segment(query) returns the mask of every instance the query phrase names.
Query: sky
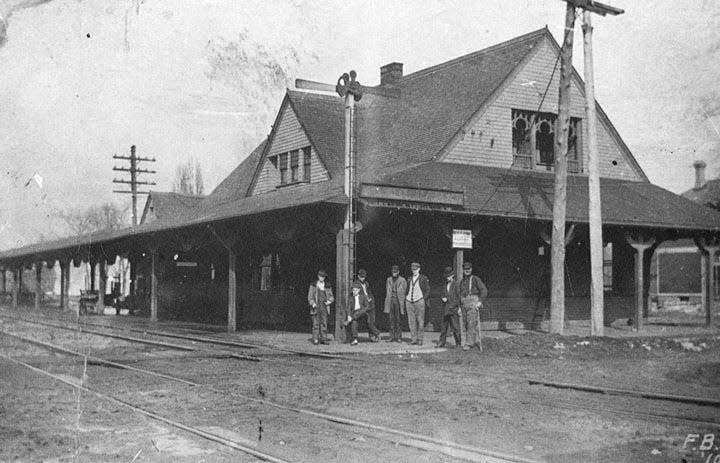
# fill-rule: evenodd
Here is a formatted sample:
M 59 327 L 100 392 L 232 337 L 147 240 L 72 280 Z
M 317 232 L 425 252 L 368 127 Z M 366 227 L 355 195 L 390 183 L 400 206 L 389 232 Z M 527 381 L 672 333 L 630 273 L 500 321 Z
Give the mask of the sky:
M 62 235 L 65 231 L 57 217 L 59 211 L 78 210 L 109 201 L 128 206 L 130 195 L 115 195 L 113 154 L 129 154 L 130 145 L 137 145 L 138 154 L 158 160 L 143 166 L 159 172 L 144 179 L 156 182 L 155 190 L 171 191 L 177 165 L 195 158 L 203 169 L 206 191 L 211 191 L 269 132 L 285 90 L 296 77 L 334 83 L 339 75 L 353 68 L 364 85 L 379 83 L 379 67 L 393 61 L 403 62 L 406 74 L 547 26 L 560 42 L 566 6 L 559 0 L 418 0 L 412 1 L 246 0 L 0 0 L 0 17 L 10 2 L 32 1 L 33 6 L 15 11 L 7 22 L 6 40 L 0 51 L 0 250 Z M 622 16 L 593 18 L 596 97 L 652 182 L 677 193 L 688 189 L 694 184 L 693 160 L 702 159 L 708 164 L 707 177 L 720 175 L 720 4 L 713 0 L 614 0 L 605 2 L 627 10 Z M 574 64 L 582 74 L 582 32 L 576 23 Z

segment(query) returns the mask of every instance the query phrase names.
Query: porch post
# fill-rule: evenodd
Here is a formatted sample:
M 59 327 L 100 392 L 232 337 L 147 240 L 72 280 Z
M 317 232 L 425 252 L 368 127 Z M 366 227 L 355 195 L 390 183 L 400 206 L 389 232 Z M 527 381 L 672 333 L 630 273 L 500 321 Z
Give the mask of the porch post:
M 236 277 L 236 256 L 232 250 L 228 248 L 228 328 L 228 332 L 235 332 L 237 320 L 236 315 L 237 282 Z
M 7 285 L 6 274 L 6 270 L 3 266 L 2 271 L 2 291 L 0 291 L 0 292 L 4 293 L 7 292 Z
M 714 295 L 716 291 L 713 273 L 713 265 L 715 256 L 720 250 L 720 246 L 705 246 L 705 250 L 707 251 L 707 256 L 705 256 L 705 261 L 706 261 L 703 287 L 707 288 L 705 292 L 706 318 L 706 323 L 708 326 L 712 324 L 712 312 Z
M 151 290 L 150 299 L 150 322 L 157 322 L 158 318 L 158 292 L 157 271 L 157 267 L 158 247 L 153 247 L 155 248 L 150 249 L 151 261 L 151 279 L 150 292 Z
M 14 280 L 12 300 L 12 308 L 17 309 L 19 304 L 18 299 L 19 301 L 20 287 L 20 277 L 19 277 L 22 267 L 16 267 L 13 271 L 13 276 Z
M 462 272 L 462 266 L 464 262 L 464 249 L 456 249 L 455 256 L 454 269 L 456 276 L 458 280 L 462 278 L 463 273 Z
M 626 241 L 636 250 L 635 259 L 635 291 L 636 295 L 635 320 L 635 330 L 638 331 L 642 330 L 644 311 L 644 276 L 645 272 L 644 257 L 645 251 L 655 243 L 655 238 L 645 239 L 641 237 L 636 239 L 626 235 Z
M 93 259 L 89 259 L 90 273 L 90 291 L 95 291 L 96 289 L 96 266 L 97 262 Z
M 106 260 L 102 257 L 98 262 L 98 299 L 97 308 L 98 314 L 104 314 L 104 298 L 106 291 L 107 274 L 106 265 Z M 94 274 L 94 266 L 93 268 L 93 276 Z
M 65 284 L 66 270 L 66 266 L 63 260 L 59 260 L 60 272 L 60 309 L 63 309 L 65 306 Z
M 69 290 L 72 268 L 71 264 L 69 259 L 66 263 L 65 277 L 62 283 L 63 291 L 63 299 L 65 308 L 70 309 L 69 298 Z
M 42 272 L 43 262 L 39 261 L 35 263 L 36 276 L 35 287 L 35 291 L 34 306 L 36 310 L 39 310 L 40 308 L 42 296 Z

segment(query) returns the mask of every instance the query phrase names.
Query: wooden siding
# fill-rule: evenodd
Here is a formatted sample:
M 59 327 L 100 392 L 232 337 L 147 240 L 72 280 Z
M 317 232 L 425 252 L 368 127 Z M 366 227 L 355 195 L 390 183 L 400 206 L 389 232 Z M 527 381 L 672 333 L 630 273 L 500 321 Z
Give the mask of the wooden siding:
M 269 157 L 290 151 L 300 149 L 311 145 L 310 141 L 304 131 L 295 113 L 289 105 L 285 105 L 283 113 L 280 118 L 271 143 L 262 162 L 263 166 L 259 174 L 252 192 L 253 195 L 274 191 L 280 182 L 279 170 L 270 162 Z M 311 154 L 311 183 L 328 180 L 329 176 L 316 151 L 312 147 Z M 292 184 L 287 188 L 293 188 Z M 300 163 L 302 171 L 302 160 Z
M 505 88 L 495 101 L 472 121 L 462 137 L 450 150 L 442 160 L 448 162 L 493 166 L 503 168 L 509 167 L 512 162 L 512 128 L 511 113 L 512 109 L 558 113 L 559 65 L 553 76 L 553 68 L 557 58 L 555 50 L 549 42 L 545 41 L 515 77 Z M 600 171 L 601 176 L 629 180 L 641 180 L 619 145 L 609 132 L 604 122 L 600 117 L 598 127 L 598 143 Z M 571 116 L 584 119 L 585 115 L 585 104 L 584 97 L 577 84 L 573 82 L 571 98 Z M 587 151 L 587 124 L 583 123 L 582 146 L 582 170 L 586 171 L 584 155 Z M 546 88 L 549 88 L 541 106 L 539 106 Z M 553 78 L 552 83 L 547 87 L 551 74 Z

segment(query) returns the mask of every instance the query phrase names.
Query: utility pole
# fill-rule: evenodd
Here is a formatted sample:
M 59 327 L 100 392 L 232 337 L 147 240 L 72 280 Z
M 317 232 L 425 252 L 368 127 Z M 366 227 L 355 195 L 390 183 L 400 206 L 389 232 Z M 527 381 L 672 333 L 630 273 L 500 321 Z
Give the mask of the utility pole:
M 552 238 L 551 251 L 551 310 L 550 333 L 562 334 L 564 329 L 565 295 L 564 274 L 565 256 L 565 234 L 567 183 L 567 164 L 568 142 L 570 119 L 570 90 L 572 82 L 572 61 L 575 15 L 575 5 L 569 0 L 566 4 L 566 13 L 564 33 L 564 38 L 561 51 L 561 71 L 560 78 L 558 119 L 556 124 L 555 153 L 554 168 L 555 172 L 554 189 Z
M 583 9 L 584 69 L 588 151 L 587 155 L 588 183 L 588 209 L 590 244 L 591 270 L 591 336 L 600 336 L 604 335 L 604 293 L 603 270 L 603 249 L 600 182 L 597 143 L 597 126 L 596 105 L 594 93 L 594 74 L 592 44 L 592 34 L 593 30 L 591 18 L 593 13 L 605 16 L 606 14 L 617 15 L 621 14 L 625 11 L 591 0 L 565 0 L 570 4 Z
M 130 167 L 113 167 L 114 171 L 130 172 L 130 180 L 118 179 L 113 179 L 113 183 L 126 184 L 130 185 L 131 190 L 113 190 L 114 193 L 127 194 L 132 194 L 132 225 L 137 226 L 137 195 L 142 194 L 149 194 L 149 191 L 138 191 L 138 185 L 157 185 L 153 182 L 139 181 L 137 177 L 140 173 L 151 174 L 155 174 L 156 170 L 150 170 L 138 168 L 138 163 L 143 161 L 148 162 L 156 162 L 155 158 L 140 157 L 136 156 L 136 145 L 131 145 L 130 156 L 113 155 L 113 159 L 130 160 Z

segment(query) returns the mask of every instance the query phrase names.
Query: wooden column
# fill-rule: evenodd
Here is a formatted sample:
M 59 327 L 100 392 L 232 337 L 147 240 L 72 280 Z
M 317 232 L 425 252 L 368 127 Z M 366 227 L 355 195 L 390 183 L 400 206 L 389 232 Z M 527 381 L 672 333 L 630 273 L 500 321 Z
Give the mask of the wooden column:
M 20 272 L 22 271 L 22 267 L 18 267 L 13 271 L 14 283 L 13 288 L 12 303 L 12 307 L 16 309 L 19 305 L 20 287 Z
M 2 289 L 0 292 L 4 293 L 7 292 L 7 288 L 6 269 L 4 268 L 2 268 Z
M 335 320 L 335 325 L 334 336 L 336 341 L 342 343 L 346 341 L 346 331 L 344 326 L 344 322 L 346 318 L 346 307 L 348 300 L 348 294 L 350 277 L 348 274 L 349 262 L 349 257 L 347 252 L 348 248 L 346 241 L 349 240 L 348 231 L 344 229 L 340 229 L 337 233 L 336 238 L 336 279 Z
M 150 250 L 151 262 L 150 306 L 150 321 L 155 323 L 158 319 L 158 293 L 157 270 L 158 249 L 154 248 Z
M 237 289 L 236 266 L 236 256 L 232 250 L 228 248 L 228 332 L 236 332 L 237 316 L 236 308 L 237 302 Z
M 61 309 L 65 308 L 65 299 L 66 293 L 65 289 L 66 267 L 66 263 L 61 260 L 59 261 L 60 271 L 60 307 Z
M 90 291 L 95 291 L 96 289 L 96 265 L 98 264 L 94 259 L 90 259 L 92 260 L 89 260 L 90 274 Z
M 104 314 L 104 298 L 106 291 L 107 275 L 106 264 L 106 260 L 103 258 L 98 261 L 98 301 L 97 309 L 99 314 Z M 94 267 L 93 272 L 94 274 Z
M 462 279 L 463 273 L 462 266 L 464 262 L 464 249 L 456 249 L 455 255 L 454 270 L 456 274 L 456 277 L 458 281 Z
M 713 264 L 715 259 L 715 255 L 720 251 L 720 245 L 716 242 L 709 242 L 704 239 L 696 240 L 697 247 L 701 250 L 703 258 L 702 263 L 702 295 L 701 308 L 705 311 L 706 317 L 706 324 L 711 325 L 713 320 L 713 316 L 712 312 L 714 295 L 716 290 L 713 275 Z
M 626 241 L 636 250 L 635 259 L 635 291 L 636 295 L 635 314 L 635 319 L 634 330 L 638 331 L 642 329 L 644 313 L 644 288 L 645 284 L 644 279 L 645 269 L 644 258 L 644 254 L 647 249 L 653 246 L 655 242 L 655 238 L 646 239 L 642 237 L 634 238 L 626 235 Z
M 42 273 L 43 263 L 44 262 L 40 261 L 35 264 L 36 277 L 35 286 L 35 291 L 34 306 L 36 310 L 40 309 L 42 298 Z

